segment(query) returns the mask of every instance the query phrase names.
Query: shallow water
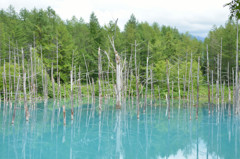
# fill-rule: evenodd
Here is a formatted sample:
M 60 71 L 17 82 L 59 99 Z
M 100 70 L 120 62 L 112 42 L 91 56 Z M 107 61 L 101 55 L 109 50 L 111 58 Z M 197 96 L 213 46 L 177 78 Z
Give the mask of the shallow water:
M 226 109 L 219 112 L 215 112 L 209 117 L 207 107 L 201 107 L 198 120 L 195 119 L 195 111 L 193 107 L 192 111 L 192 120 L 189 120 L 189 113 L 188 109 L 175 107 L 171 111 L 171 116 L 169 120 L 166 114 L 166 107 L 152 107 L 148 106 L 146 114 L 140 113 L 140 119 L 137 120 L 135 108 L 131 109 L 132 105 L 126 105 L 126 110 L 116 110 L 112 108 L 113 104 L 104 104 L 104 109 L 100 115 L 94 105 L 89 105 L 85 104 L 80 107 L 75 107 L 74 121 L 70 120 L 71 111 L 68 107 L 66 111 L 67 115 L 67 125 L 63 126 L 63 118 L 62 109 L 58 109 L 51 101 L 46 104 L 38 102 L 36 110 L 30 110 L 31 115 L 29 123 L 25 123 L 23 107 L 19 107 L 16 112 L 15 124 L 11 126 L 12 115 L 11 111 L 3 109 L 3 105 L 1 106 L 0 115 L 0 158 L 8 159 L 17 158 L 28 158 L 39 159 L 54 158 L 58 159 L 73 158 L 156 158 L 213 158 L 240 159 L 240 120 L 238 116 L 228 116 Z

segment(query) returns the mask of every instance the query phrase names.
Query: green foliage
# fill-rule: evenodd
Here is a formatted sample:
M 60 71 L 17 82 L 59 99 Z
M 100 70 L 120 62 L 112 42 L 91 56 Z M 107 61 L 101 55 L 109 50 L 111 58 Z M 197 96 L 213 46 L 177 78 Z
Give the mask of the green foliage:
M 166 94 L 167 92 L 167 86 L 166 79 L 167 81 L 166 72 L 166 61 L 165 61 L 162 60 L 157 62 L 153 70 L 154 72 L 154 77 L 158 82 L 155 83 L 161 86 L 160 87 L 163 91 L 162 90 L 162 94 Z M 179 77 L 181 93 L 184 89 L 184 83 L 185 81 L 186 90 L 188 90 L 188 84 L 190 79 L 191 81 L 191 77 L 189 80 L 189 74 L 191 62 L 183 62 L 179 64 Z M 170 87 L 172 87 L 172 80 L 174 83 L 174 91 L 177 92 L 178 92 L 178 64 L 177 62 L 173 64 L 170 64 L 169 66 L 169 70 L 170 68 L 169 75 Z M 197 87 L 197 75 L 198 63 L 195 61 L 193 61 L 192 66 L 192 75 L 193 87 L 195 91 Z M 204 80 L 201 70 L 199 76 L 200 84 L 201 86 L 204 82 Z M 191 88 L 192 84 L 191 86 L 190 84 L 190 90 Z
M 234 16 L 235 17 L 238 19 L 240 18 L 240 1 L 238 0 L 232 0 L 232 1 L 224 5 L 225 6 L 229 6 L 230 12 L 230 18 L 231 20 Z
M 3 87 L 4 89 L 3 82 L 3 78 L 5 74 L 6 81 L 5 81 L 6 83 L 5 88 L 6 86 L 8 91 L 9 89 L 9 82 L 10 80 L 13 86 L 14 80 L 16 84 L 17 82 L 17 80 L 20 73 L 19 70 L 19 66 L 16 64 L 14 68 L 14 64 L 10 64 L 10 79 L 9 76 L 9 64 L 7 61 L 5 64 L 5 69 L 4 71 L 4 66 L 1 66 L 0 69 L 1 74 L 0 77 L 0 89 L 2 93 L 3 91 Z M 15 72 L 15 79 L 14 76 L 14 70 Z
M 149 50 L 149 67 L 151 66 L 153 70 L 153 78 L 154 84 L 161 84 L 161 89 L 166 90 L 165 84 L 166 78 L 165 60 L 169 58 L 170 64 L 170 80 L 174 80 L 176 89 L 177 66 L 176 59 L 180 59 L 180 68 L 181 88 L 182 90 L 182 77 L 186 73 L 185 69 L 186 53 L 193 52 L 193 70 L 194 78 L 196 78 L 196 66 L 197 57 L 202 55 L 203 49 L 203 44 L 190 36 L 188 33 L 181 33 L 175 28 L 167 26 L 159 26 L 156 22 L 151 25 L 146 22 L 138 22 L 137 18 L 132 13 L 122 32 L 113 20 L 104 26 L 99 25 L 97 16 L 93 13 L 90 16 L 89 23 L 87 23 L 81 18 L 71 17 L 73 18 L 64 22 L 50 6 L 46 10 L 40 9 L 34 9 L 30 11 L 24 8 L 18 13 L 10 6 L 8 10 L 0 10 L 0 55 L 1 61 L 8 58 L 8 53 L 16 51 L 16 57 L 21 59 L 20 48 L 24 48 L 25 58 L 25 68 L 29 69 L 30 61 L 29 62 L 30 54 L 29 47 L 32 46 L 34 51 L 34 57 L 37 61 L 41 61 L 41 53 L 44 62 L 36 66 L 37 77 L 35 77 L 38 84 L 38 93 L 43 96 L 43 90 L 41 73 L 42 65 L 48 74 L 48 90 L 49 97 L 52 97 L 52 83 L 49 78 L 52 64 L 55 83 L 57 82 L 57 67 L 61 78 L 61 84 L 66 86 L 67 95 L 69 95 L 70 84 L 70 71 L 74 68 L 74 72 L 78 72 L 80 67 L 82 79 L 82 91 L 86 95 L 86 74 L 88 70 L 90 79 L 94 79 L 95 83 L 95 92 L 98 96 L 98 86 L 97 82 L 98 78 L 97 70 L 98 66 L 98 48 L 101 47 L 103 77 L 106 78 L 106 72 L 109 71 L 110 82 L 109 89 L 114 90 L 112 82 L 115 78 L 115 74 L 111 77 L 111 71 L 115 68 L 108 67 L 109 60 L 103 51 L 107 51 L 110 57 L 111 62 L 115 67 L 115 58 L 112 47 L 109 42 L 109 38 L 114 38 L 115 46 L 123 61 L 125 58 L 127 67 L 131 65 L 131 69 L 134 70 L 135 64 L 134 58 L 135 52 L 135 48 L 134 43 L 137 42 L 136 53 L 136 62 L 139 69 L 139 86 L 141 90 L 146 81 L 146 67 L 147 53 Z M 136 85 L 135 72 L 133 71 L 132 81 L 130 90 L 135 90 Z M 63 97 L 64 92 L 63 87 L 61 87 L 61 93 Z M 205 66 L 205 61 L 201 61 L 201 66 Z M 57 92 L 57 85 L 55 85 L 55 92 Z M 188 68 L 189 66 L 189 56 L 188 59 Z M 3 62 L 0 65 L 2 69 Z M 132 56 L 132 61 L 129 60 Z M 204 68 L 202 70 L 204 75 Z
M 237 34 L 236 29 L 237 31 L 236 25 L 234 22 L 229 20 L 224 26 L 216 27 L 215 25 L 213 28 L 209 33 L 207 38 L 206 38 L 204 42 L 205 46 L 208 45 L 209 59 L 210 66 L 210 70 L 213 70 L 214 74 L 214 82 L 217 78 L 217 57 L 218 53 L 220 57 L 221 47 L 221 38 L 222 40 L 222 66 L 222 80 L 227 80 L 228 63 L 229 63 L 230 73 L 230 80 L 232 80 L 232 68 L 236 68 L 236 32 Z M 203 54 L 201 59 L 202 63 L 202 70 L 204 74 L 206 74 L 206 70 L 207 60 L 206 54 Z M 206 46 L 205 49 L 206 51 Z

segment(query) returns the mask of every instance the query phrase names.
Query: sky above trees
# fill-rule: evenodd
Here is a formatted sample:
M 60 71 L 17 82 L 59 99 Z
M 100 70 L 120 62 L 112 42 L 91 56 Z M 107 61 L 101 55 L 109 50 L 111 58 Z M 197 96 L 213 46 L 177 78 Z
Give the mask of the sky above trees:
M 72 0 L 1 0 L 0 3 L 0 9 L 7 9 L 11 4 L 18 12 L 21 8 L 32 9 L 35 7 L 39 9 L 40 8 L 46 9 L 50 5 L 62 19 L 71 19 L 73 15 L 78 18 L 82 17 L 88 23 L 90 13 L 94 11 L 101 25 L 108 24 L 110 20 L 116 20 L 118 17 L 118 24 L 121 30 L 124 30 L 124 25 L 128 20 L 131 14 L 133 13 L 139 21 L 146 21 L 151 24 L 151 23 L 156 22 L 161 25 L 169 25 L 177 28 L 181 32 L 185 32 L 187 31 L 191 34 L 195 36 L 206 37 L 208 32 L 212 29 L 213 25 L 219 26 L 224 24 L 228 18 L 229 14 L 229 10 L 228 7 L 224 7 L 222 6 L 230 1 L 228 0 L 200 0 L 181 0 L 183 1 L 175 0 L 168 1 L 164 0 L 147 0 L 149 1 L 141 0 L 117 0 L 113 1 L 109 0 L 90 0 L 86 1 Z

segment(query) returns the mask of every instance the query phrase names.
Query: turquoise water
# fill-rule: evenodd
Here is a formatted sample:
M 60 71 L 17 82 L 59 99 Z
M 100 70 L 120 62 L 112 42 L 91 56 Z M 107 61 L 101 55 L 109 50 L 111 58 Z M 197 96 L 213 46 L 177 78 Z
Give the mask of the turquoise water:
M 4 110 L 2 104 L 0 112 L 0 159 L 6 159 L 21 158 L 44 159 L 49 158 L 53 159 L 80 158 L 138 158 L 210 158 L 240 159 L 240 117 L 235 115 L 229 117 L 227 114 L 227 108 L 219 112 L 214 112 L 212 116 L 208 115 L 207 107 L 202 107 L 199 111 L 199 117 L 197 121 L 195 118 L 195 110 L 192 108 L 192 120 L 189 120 L 189 111 L 183 108 L 179 109 L 177 106 L 171 109 L 171 116 L 169 120 L 166 115 L 166 107 L 152 107 L 148 106 L 146 114 L 140 113 L 140 119 L 137 120 L 135 107 L 131 109 L 132 105 L 126 105 L 126 110 L 116 110 L 112 108 L 112 104 L 105 104 L 101 116 L 96 109 L 97 105 L 85 104 L 80 107 L 75 107 L 74 112 L 74 120 L 71 122 L 70 116 L 72 111 L 67 107 L 67 123 L 65 127 L 63 124 L 63 118 L 62 109 L 57 109 L 59 108 L 51 102 L 46 103 L 48 104 L 38 103 L 36 110 L 30 109 L 30 121 L 26 123 L 24 117 L 24 111 L 22 107 L 19 107 L 16 112 L 15 124 L 11 126 L 12 112 L 8 110 Z

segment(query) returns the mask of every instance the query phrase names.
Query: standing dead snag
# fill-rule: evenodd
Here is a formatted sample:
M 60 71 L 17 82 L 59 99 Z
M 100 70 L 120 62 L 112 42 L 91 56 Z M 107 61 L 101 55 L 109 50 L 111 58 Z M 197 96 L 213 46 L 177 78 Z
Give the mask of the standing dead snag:
M 73 73 L 71 69 L 70 73 L 71 85 L 71 120 L 73 120 L 73 111 L 74 113 L 73 108 Z
M 121 60 L 120 57 L 115 49 L 114 53 L 115 52 L 116 68 L 116 107 L 117 109 L 121 109 L 121 89 L 122 81 L 122 77 L 121 62 L 120 64 Z
M 60 89 L 61 91 L 60 78 L 60 71 L 57 76 L 58 91 L 57 89 L 58 93 L 57 97 L 58 95 L 57 100 L 57 104 L 60 111 L 59 103 L 61 100 L 61 93 Z
M 59 100 L 60 96 L 59 98 L 60 92 L 60 73 L 58 71 L 58 38 L 57 40 L 56 47 L 57 61 L 57 81 L 58 85 L 57 94 L 57 105 L 59 109 Z
M 167 83 L 168 94 L 167 95 L 167 100 L 168 114 L 168 120 L 170 117 L 170 93 L 169 80 L 169 71 L 168 64 L 168 60 L 166 60 L 166 69 Z
M 15 86 L 16 78 L 15 80 L 16 74 L 16 61 L 15 50 L 14 52 L 14 81 L 13 92 L 17 91 L 16 90 L 16 84 Z
M 41 52 L 41 71 L 42 75 L 41 73 L 42 77 L 42 90 L 45 97 L 45 92 L 44 79 L 43 68 L 43 64 L 42 51 L 42 46 L 40 47 L 41 51 L 40 54 Z
M 229 71 L 230 73 L 229 66 L 229 61 L 228 63 L 228 69 L 227 73 L 228 77 L 228 115 L 231 116 L 231 93 L 230 84 Z
M 94 79 L 92 77 L 92 103 L 94 107 L 95 110 L 95 91 L 94 87 L 95 83 L 94 85 Z
M 159 99 L 160 109 L 161 107 L 161 97 L 160 88 L 158 84 L 158 89 Z
M 51 75 L 52 84 L 53 92 L 53 99 L 55 103 L 55 83 L 53 75 L 53 64 L 52 62 Z
M 213 85 L 213 69 L 212 72 L 212 80 L 211 78 L 212 82 L 212 98 L 211 111 L 213 115 L 213 106 L 214 100 L 213 95 L 214 97 L 213 88 L 214 88 Z
M 145 113 L 146 108 L 147 104 L 147 98 L 148 84 L 148 68 L 149 54 L 149 42 L 148 44 L 148 50 L 147 61 L 146 74 L 146 85 L 145 96 L 144 107 L 143 112 Z
M 232 80 L 233 94 L 232 92 L 233 96 L 232 99 L 233 97 L 233 111 L 235 107 L 235 89 L 236 89 L 235 85 L 235 81 L 234 78 L 235 80 L 234 76 L 235 78 L 234 73 L 234 69 L 232 66 Z M 233 112 L 234 114 L 234 111 Z
M 11 91 L 12 89 L 11 76 L 11 72 L 10 68 L 11 64 L 11 55 L 10 42 L 10 38 L 9 41 L 9 104 L 11 109 L 12 105 L 11 100 L 12 95 Z
M 191 61 L 190 65 L 189 78 L 189 83 L 188 84 L 189 88 L 188 89 L 190 101 L 189 102 L 189 106 L 190 120 L 191 120 L 192 105 L 192 101 L 193 91 L 192 92 L 191 94 L 190 90 L 190 84 L 193 83 L 192 80 L 192 52 L 191 55 Z M 193 85 L 192 84 L 192 89 L 193 89 Z
M 180 89 L 180 85 L 179 72 L 179 59 L 178 61 L 178 83 L 179 97 L 179 109 L 180 109 L 181 95 Z
M 207 76 L 208 90 L 208 112 L 210 115 L 210 89 L 209 76 L 209 63 L 208 50 L 208 45 L 207 47 Z
M 138 77 L 138 70 L 137 65 L 136 52 L 136 48 L 137 44 L 136 43 L 136 39 L 135 41 L 135 67 L 136 81 L 136 86 L 137 100 L 137 119 L 139 119 L 139 92 Z
M 2 92 L 0 92 L 0 109 L 1 111 L 2 100 L 1 102 L 2 98 Z M 1 53 L 0 56 L 0 68 L 1 66 L 1 59 L 2 61 L 1 57 Z M 2 75 L 3 75 L 3 74 L 2 73 Z
M 152 73 L 152 69 L 153 65 L 150 69 L 150 73 L 151 87 L 151 100 L 150 98 L 151 102 L 150 100 L 151 109 L 151 113 L 152 111 L 153 99 L 154 95 L 153 82 Z
M 15 117 L 16 109 L 17 101 L 18 95 L 19 83 L 20 79 L 20 75 L 19 74 L 17 85 L 15 96 L 14 109 L 12 119 L 12 124 L 14 124 Z
M 220 88 L 219 81 L 219 53 L 217 56 L 217 75 L 216 88 L 216 95 L 217 99 L 216 97 L 217 102 L 216 100 L 217 105 L 217 109 L 219 112 L 219 95 L 220 97 L 219 92 L 219 86 Z
M 4 109 L 6 104 L 6 98 L 7 100 L 6 95 L 7 93 L 6 88 L 7 90 L 6 81 L 6 77 L 5 64 L 5 59 L 4 62 L 4 70 L 2 75 L 3 77 L 3 89 L 4 103 Z
M 63 119 L 64 127 L 66 124 L 66 116 L 65 105 L 63 105 Z M 65 88 L 65 85 L 64 86 Z
M 187 69 L 188 71 L 187 63 L 188 65 L 187 60 L 188 55 L 186 52 L 186 68 L 185 75 L 183 75 L 183 83 L 184 87 L 183 100 L 184 104 L 183 105 L 186 109 L 187 105 L 186 103 L 188 103 L 188 93 L 187 96 L 187 102 L 186 99 L 186 91 L 187 77 Z
M 47 72 L 45 69 L 45 85 L 44 83 L 45 87 L 45 89 L 44 87 L 45 91 L 44 93 L 44 97 L 45 103 L 47 101 L 48 97 L 48 81 L 47 76 Z
M 81 74 L 80 65 L 79 68 L 79 79 L 78 83 L 79 87 L 78 91 L 79 95 L 79 104 L 81 107 L 82 100 L 82 96 L 81 83 Z
M 24 67 L 24 52 L 22 47 L 22 63 L 23 71 L 22 69 L 23 75 L 23 84 L 24 98 L 24 103 L 25 113 L 26 121 L 29 121 L 29 114 L 27 105 L 27 101 L 26 86 L 26 73 Z
M 173 105 L 174 101 L 173 103 L 173 98 L 174 86 L 174 82 L 172 80 L 172 110 L 173 108 L 174 103 Z
M 237 33 L 236 48 L 236 65 L 235 80 L 235 88 L 236 86 L 235 91 L 235 107 L 236 109 L 234 110 L 236 114 L 238 105 L 239 101 L 238 99 L 239 97 L 239 83 L 238 79 L 239 81 L 238 76 L 239 71 L 238 73 L 239 70 L 238 65 L 238 59 L 239 61 L 238 54 L 238 18 L 236 23 L 237 27 Z
M 115 54 L 116 68 L 116 109 L 121 109 L 121 102 L 122 86 L 122 72 L 121 63 L 121 59 L 117 51 L 116 50 L 114 42 L 114 36 L 112 39 L 109 37 L 110 42 L 113 48 Z M 116 28 L 117 21 L 115 22 L 115 26 Z M 108 59 L 109 60 L 110 60 L 109 56 Z
M 99 46 L 98 53 L 98 74 L 99 88 L 99 113 L 101 113 L 102 107 L 102 96 L 101 81 L 102 68 L 101 61 L 101 55 L 100 48 Z
M 72 68 L 70 72 L 70 80 L 71 84 L 70 82 L 71 86 L 71 120 L 73 120 L 74 111 L 73 108 L 73 62 L 74 52 L 73 50 L 72 61 Z
M 196 119 L 198 119 L 198 113 L 199 99 L 199 77 L 200 63 L 200 57 L 198 57 L 198 65 L 197 78 L 197 97 L 196 110 Z
M 33 107 L 33 102 L 32 98 L 34 95 L 34 78 L 33 63 L 32 52 L 33 48 L 31 46 L 30 48 L 30 59 L 31 69 L 30 67 L 31 71 L 30 69 L 31 73 L 31 77 L 30 88 L 30 93 L 31 107 Z

